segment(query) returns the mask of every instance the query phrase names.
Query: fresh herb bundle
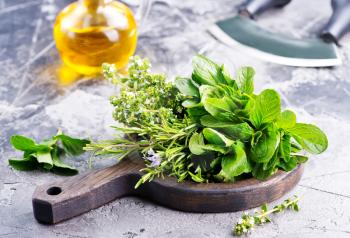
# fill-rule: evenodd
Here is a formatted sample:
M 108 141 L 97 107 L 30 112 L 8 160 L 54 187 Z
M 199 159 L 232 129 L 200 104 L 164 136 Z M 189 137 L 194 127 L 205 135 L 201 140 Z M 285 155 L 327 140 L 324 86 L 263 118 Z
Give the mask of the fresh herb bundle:
M 235 78 L 231 77 L 224 65 L 219 65 L 199 54 L 193 60 L 193 72 L 190 78 L 176 78 L 175 84 L 167 83 L 164 76 L 150 73 L 150 63 L 137 57 L 133 59 L 129 68 L 129 77 L 122 77 L 117 74 L 114 66 L 105 64 L 103 68 L 106 78 L 121 85 L 120 96 L 111 98 L 111 103 L 116 107 L 114 117 L 123 127 L 115 128 L 126 135 L 113 140 L 90 144 L 85 148 L 99 155 L 110 154 L 119 158 L 123 158 L 133 152 L 140 152 L 145 159 L 147 167 L 143 170 L 145 174 L 136 186 L 151 180 L 155 177 L 164 175 L 175 176 L 181 181 L 188 179 L 197 182 L 220 182 L 233 181 L 250 176 L 260 179 L 266 179 L 280 169 L 287 171 L 294 169 L 298 164 L 306 162 L 307 158 L 304 154 L 303 150 L 313 154 L 319 154 L 327 148 L 328 143 L 326 135 L 317 127 L 311 124 L 297 123 L 295 114 L 288 110 L 281 111 L 281 101 L 278 93 L 271 89 L 267 89 L 258 94 L 254 94 L 254 87 L 253 80 L 255 72 L 252 67 L 243 67 L 239 69 Z
M 11 159 L 9 161 L 9 165 L 17 170 L 26 171 L 38 169 L 40 170 L 49 171 L 59 174 L 64 175 L 74 175 L 78 173 L 77 169 L 69 165 L 64 163 L 60 158 L 65 155 L 77 156 L 84 152 L 83 147 L 87 144 L 91 142 L 89 141 L 70 137 L 64 134 L 59 130 L 58 133 L 50 139 L 44 141 L 38 144 L 33 140 L 29 138 L 23 136 L 17 135 L 12 136 L 10 141 L 13 147 L 18 150 L 23 151 L 23 160 Z

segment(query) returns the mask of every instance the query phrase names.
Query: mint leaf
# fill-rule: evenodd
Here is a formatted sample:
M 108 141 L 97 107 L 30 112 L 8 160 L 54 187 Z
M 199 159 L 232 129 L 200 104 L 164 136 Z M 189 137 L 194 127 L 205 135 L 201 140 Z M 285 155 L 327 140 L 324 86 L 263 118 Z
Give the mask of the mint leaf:
M 193 99 L 188 99 L 182 102 L 182 106 L 186 108 L 202 107 L 203 107 L 203 104 L 198 102 L 197 100 Z
M 201 96 L 199 94 L 199 90 L 198 88 L 192 80 L 188 78 L 185 78 L 177 77 L 175 81 L 175 84 L 178 90 L 183 94 L 187 96 L 197 97 Z
M 55 138 L 61 140 L 63 147 L 68 154 L 75 156 L 79 155 L 85 152 L 83 149 L 90 141 L 85 139 L 79 139 L 68 136 L 64 134 L 58 134 L 60 135 L 56 135 Z
M 242 67 L 238 69 L 237 78 L 236 77 L 237 84 L 239 89 L 242 93 L 251 94 L 254 92 L 254 84 L 253 80 L 255 73 L 254 69 L 251 67 Z
M 236 106 L 232 101 L 230 98 L 225 96 L 226 97 L 220 98 L 208 98 L 202 102 L 204 107 L 206 111 L 214 117 L 218 119 L 219 119 L 223 116 L 221 115 L 226 113 L 230 114 L 233 114 L 233 112 Z
M 226 136 L 215 130 L 210 128 L 204 128 L 202 133 L 207 141 L 211 144 L 222 146 L 231 146 L 234 142 L 226 137 Z
M 221 67 L 221 71 L 223 76 L 225 80 L 227 85 L 231 86 L 234 90 L 238 89 L 238 88 L 235 81 L 231 76 L 229 72 L 225 66 L 226 65 L 222 65 Z
M 232 139 L 238 139 L 244 142 L 249 141 L 254 132 L 254 130 L 250 127 L 248 123 L 238 123 L 238 124 L 230 122 L 224 121 L 220 121 L 210 115 L 206 115 L 202 117 L 201 118 L 201 124 L 206 127 L 214 128 L 223 133 L 227 136 Z
M 15 169 L 17 170 L 24 171 L 29 171 L 37 169 L 38 163 L 35 157 L 31 156 L 28 156 L 28 157 L 21 160 L 13 159 L 9 159 L 8 161 L 10 166 Z
M 30 139 L 30 138 L 19 135 L 15 135 L 11 137 L 10 142 L 13 146 L 15 149 L 23 151 L 35 151 L 44 150 L 48 148 L 48 146 L 44 145 L 37 145 L 34 140 Z
M 225 96 L 225 91 L 218 87 L 211 86 L 207 85 L 203 85 L 199 87 L 199 89 L 201 100 L 202 102 L 206 100 L 208 98 L 221 98 Z
M 52 158 L 54 167 L 53 168 L 53 172 L 54 172 L 61 175 L 74 175 L 78 173 L 78 170 L 71 166 L 66 164 L 62 161 L 60 160 L 58 150 L 56 149 L 52 151 Z
M 50 151 L 39 151 L 36 153 L 36 157 L 38 162 L 39 163 L 43 164 L 43 167 L 48 170 L 50 170 L 53 166 L 53 162 L 51 156 Z
M 290 157 L 291 149 L 291 141 L 290 143 L 291 136 L 289 135 L 283 135 L 283 137 L 281 139 L 279 147 L 279 157 L 280 157 L 285 161 L 289 161 Z
M 249 163 L 244 149 L 244 145 L 241 143 L 233 144 L 234 154 L 224 156 L 223 155 L 221 164 L 222 168 L 222 172 L 220 174 L 224 176 L 226 181 L 234 181 L 234 178 L 244 173 L 246 173 L 251 172 L 251 168 L 250 163 Z
M 192 78 L 193 80 L 200 85 L 204 84 L 205 85 L 215 85 L 219 83 L 226 83 L 226 81 L 222 73 L 221 68 L 217 64 L 205 57 L 201 55 L 198 55 L 194 57 L 192 62 L 194 71 L 193 69 Z
M 269 89 L 265 90 L 260 94 L 256 97 L 251 109 L 250 114 L 250 120 L 255 127 L 258 128 L 263 124 L 266 123 L 271 122 L 275 120 L 279 117 L 281 110 L 281 105 L 280 98 L 277 92 L 273 90 Z
M 307 151 L 313 154 L 319 154 L 326 150 L 328 146 L 328 140 L 326 136 L 323 131 L 322 131 L 316 126 L 311 124 L 297 123 L 296 123 L 294 127 L 289 129 L 288 130 L 296 141 Z
M 296 117 L 295 113 L 289 110 L 286 110 L 282 112 L 277 119 L 276 122 L 277 127 L 285 129 L 288 129 L 294 127 L 296 123 Z
M 250 158 L 254 161 L 260 163 L 268 162 L 272 157 L 274 154 L 279 142 L 279 136 L 276 130 L 271 125 L 264 130 L 256 143 L 252 147 L 250 150 Z
M 192 154 L 197 155 L 201 155 L 207 153 L 211 151 L 219 152 L 223 154 L 227 153 L 228 150 L 222 146 L 210 144 L 205 144 L 204 141 L 203 135 L 200 133 L 194 133 L 191 137 L 189 141 L 189 148 Z
M 204 144 L 204 139 L 202 134 L 198 133 L 194 133 L 191 137 L 189 141 L 189 148 L 192 154 L 199 155 L 204 154 L 205 152 L 202 147 Z

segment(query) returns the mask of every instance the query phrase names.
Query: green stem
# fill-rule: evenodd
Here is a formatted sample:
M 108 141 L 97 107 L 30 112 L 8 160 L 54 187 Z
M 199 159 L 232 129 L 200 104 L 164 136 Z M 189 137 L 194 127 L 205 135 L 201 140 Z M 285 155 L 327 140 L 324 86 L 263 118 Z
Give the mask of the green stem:
M 266 217 L 270 214 L 278 211 L 278 208 L 276 207 L 259 215 L 257 215 L 258 218 L 262 218 Z M 288 207 L 290 205 L 299 201 L 299 197 L 297 197 L 291 200 L 287 203 L 285 203 L 286 207 Z

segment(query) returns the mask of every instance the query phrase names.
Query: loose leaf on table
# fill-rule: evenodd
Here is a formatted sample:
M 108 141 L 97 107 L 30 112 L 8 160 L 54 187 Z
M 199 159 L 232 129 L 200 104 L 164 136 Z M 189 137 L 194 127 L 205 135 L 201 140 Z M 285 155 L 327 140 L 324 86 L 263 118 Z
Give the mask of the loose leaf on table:
M 259 163 L 263 163 L 269 161 L 272 157 L 279 143 L 279 137 L 278 133 L 274 127 L 270 126 L 265 129 L 256 143 L 250 150 L 250 158 L 254 161 Z
M 289 110 L 284 110 L 277 119 L 276 122 L 277 127 L 285 129 L 288 129 L 294 127 L 296 123 L 296 117 L 295 113 Z
M 199 94 L 199 90 L 198 88 L 192 80 L 193 79 L 177 77 L 175 81 L 175 84 L 178 90 L 183 94 L 187 96 L 197 97 L 201 96 Z
M 275 120 L 279 117 L 281 110 L 281 105 L 280 98 L 277 92 L 273 90 L 269 89 L 266 89 L 257 96 L 251 108 L 250 115 L 250 120 L 255 127 L 259 128 L 262 124 L 271 122 Z
M 53 163 L 50 151 L 49 150 L 47 151 L 40 151 L 36 152 L 36 156 L 38 163 L 42 164 L 45 169 L 49 170 L 53 167 Z
M 326 150 L 328 146 L 328 140 L 325 134 L 316 126 L 311 124 L 297 123 L 296 124 L 296 125 L 288 130 L 296 141 L 302 146 L 302 148 L 311 153 L 315 154 L 319 154 Z
M 255 73 L 254 69 L 251 67 L 240 67 L 238 71 L 236 80 L 237 82 L 238 87 L 242 93 L 251 94 L 254 92 L 254 85 L 253 80 Z
M 234 181 L 234 178 L 244 173 L 247 173 L 251 171 L 251 167 L 246 155 L 244 148 L 244 145 L 241 143 L 233 144 L 234 154 L 230 154 L 222 157 L 222 163 L 221 161 L 222 168 L 222 172 L 220 173 L 226 180 L 230 181 Z
M 192 65 L 193 63 L 193 68 L 192 79 L 197 83 L 201 85 L 203 84 L 206 85 L 215 85 L 218 83 L 226 83 L 226 81 L 222 73 L 220 66 L 215 63 L 207 58 L 201 55 L 198 55 L 193 58 Z
M 59 157 L 59 153 L 57 149 L 54 149 L 52 152 L 52 158 L 54 166 L 53 171 L 58 174 L 63 175 L 74 175 L 78 173 L 78 170 L 73 167 L 69 165 L 64 163 Z
M 60 134 L 56 136 L 55 137 L 55 138 L 61 140 L 62 144 L 64 148 L 67 153 L 74 156 L 79 155 L 85 152 L 83 149 L 90 141 L 85 139 L 79 139 L 68 136 L 64 134 Z
M 24 171 L 29 171 L 37 169 L 38 165 L 37 159 L 33 156 L 29 156 L 25 158 L 20 160 L 16 159 L 9 159 L 8 161 L 10 166 L 17 170 Z
M 42 169 L 50 171 L 64 175 L 75 175 L 78 171 L 74 168 L 64 163 L 60 160 L 60 156 L 67 154 L 74 155 L 78 155 L 84 152 L 83 148 L 89 141 L 70 137 L 66 135 L 65 136 L 60 130 L 57 135 L 53 136 L 50 140 L 45 140 L 39 144 L 36 144 L 32 139 L 21 136 L 16 135 L 11 137 L 10 141 L 14 148 L 23 151 L 23 159 L 19 160 L 9 159 L 9 165 L 15 169 L 25 171 L 37 169 Z M 61 141 L 63 148 L 59 147 L 58 141 Z
M 13 135 L 10 140 L 10 142 L 13 146 L 15 149 L 23 151 L 35 151 L 44 150 L 48 148 L 47 146 L 43 145 L 39 145 L 33 140 L 29 138 L 19 135 Z

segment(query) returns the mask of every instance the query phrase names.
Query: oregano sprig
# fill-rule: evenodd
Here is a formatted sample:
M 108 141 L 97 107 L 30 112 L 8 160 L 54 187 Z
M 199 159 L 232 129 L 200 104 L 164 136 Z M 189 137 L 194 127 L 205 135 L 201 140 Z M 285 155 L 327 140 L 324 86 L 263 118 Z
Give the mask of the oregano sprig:
M 265 204 L 261 207 L 260 211 L 256 211 L 254 215 L 253 215 L 246 213 L 243 214 L 241 219 L 236 223 L 233 229 L 233 234 L 237 236 L 241 236 L 242 235 L 247 234 L 253 230 L 256 225 L 261 225 L 265 223 L 271 222 L 269 215 L 273 213 L 279 213 L 284 211 L 287 210 L 299 211 L 298 203 L 299 199 L 298 195 L 293 197 L 287 199 L 282 203 L 272 208 L 274 209 L 268 210 L 268 208 L 266 204 Z

